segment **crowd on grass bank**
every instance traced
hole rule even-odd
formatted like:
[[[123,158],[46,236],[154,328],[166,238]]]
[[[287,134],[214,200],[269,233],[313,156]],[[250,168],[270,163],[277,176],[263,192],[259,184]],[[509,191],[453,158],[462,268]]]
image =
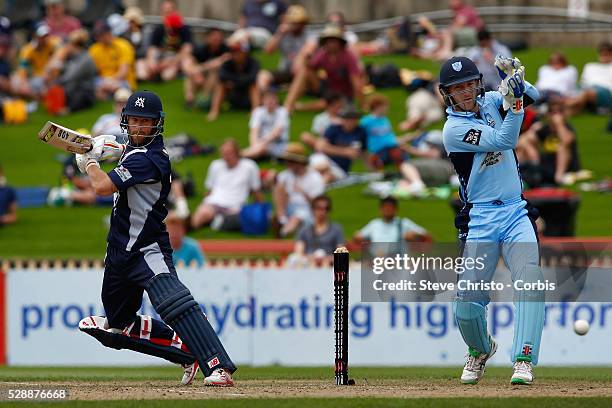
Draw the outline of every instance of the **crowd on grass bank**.
[[[500,80],[493,63],[496,54],[511,56],[511,50],[492,36],[474,8],[460,0],[448,0],[453,17],[449,27],[439,28],[422,16],[415,27],[407,17],[367,41],[348,29],[342,12],[330,12],[321,30],[311,29],[309,13],[301,4],[288,5],[282,0],[245,0],[237,31],[230,33],[211,28],[201,37],[194,35],[173,0],[162,0],[160,7],[161,26],[145,25],[143,12],[137,7],[122,8],[119,1],[114,13],[96,18],[90,27],[68,13],[62,0],[43,0],[44,18],[29,25],[15,28],[7,17],[0,17],[0,103],[5,124],[24,122],[29,112],[43,108],[55,116],[90,108],[97,101],[113,100],[114,110],[100,117],[87,132],[93,136],[113,135],[120,140],[126,138],[119,125],[120,112],[131,93],[145,82],[182,80],[185,108],[202,113],[202,124],[216,120],[228,110],[242,110],[249,114],[247,146],[241,146],[234,138],[226,138],[218,148],[219,156],[207,169],[204,198],[196,208],[188,208],[187,199],[194,187],[176,173],[172,190],[173,211],[167,225],[172,234],[182,237],[190,230],[210,227],[216,230],[242,230],[247,224],[265,229],[270,208],[275,236],[296,238],[294,262],[309,256],[319,257],[345,241],[342,227],[328,219],[333,204],[324,191],[364,180],[352,172],[354,161],[362,161],[373,176],[373,191],[383,197],[419,197],[430,193],[429,188],[457,184],[455,173],[444,149],[440,131],[434,129],[446,117],[435,75],[405,67],[365,65],[362,56],[396,54],[442,62],[453,55],[466,55],[478,65],[486,90],[496,90]],[[581,173],[578,146],[579,139],[570,117],[586,109],[598,115],[608,115],[612,108],[612,45],[605,41],[598,46],[598,60],[585,65],[581,74],[562,52],[552,53],[544,66],[527,68],[538,72],[536,85],[544,99],[527,109],[516,153],[528,186],[572,184]],[[361,241],[379,235],[396,240],[429,240],[426,230],[407,219],[400,220],[390,208],[397,210],[397,200],[385,198],[381,203],[381,222],[371,222],[354,236]],[[87,178],[79,174],[71,160],[64,164],[64,177],[68,184],[52,191],[49,202],[101,205],[113,203],[95,195]],[[407,88],[406,118],[396,125],[387,118],[391,101],[375,89],[400,86]],[[17,221],[15,195],[0,172],[0,225]],[[193,152],[209,153],[215,149],[197,144],[184,135],[170,143],[169,150],[182,157]],[[299,129],[299,140],[290,140],[292,113],[297,110],[317,112],[309,129]],[[256,49],[281,57],[275,70],[264,70],[252,51]],[[385,170],[396,175],[393,183],[378,182]],[[283,165],[279,171],[259,167],[269,161]],[[176,249],[193,242],[176,238]],[[271,205],[265,202],[265,192],[271,197]]]

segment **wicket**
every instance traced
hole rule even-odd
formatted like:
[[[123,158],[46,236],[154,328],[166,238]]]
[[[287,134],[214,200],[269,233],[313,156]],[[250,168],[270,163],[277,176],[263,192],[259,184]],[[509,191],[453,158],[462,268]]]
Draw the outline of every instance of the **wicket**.
[[[348,378],[348,338],[349,334],[348,330],[349,316],[349,253],[346,247],[339,247],[334,252],[333,260],[334,264],[334,311],[335,333],[335,377],[336,385],[354,385],[354,380]]]

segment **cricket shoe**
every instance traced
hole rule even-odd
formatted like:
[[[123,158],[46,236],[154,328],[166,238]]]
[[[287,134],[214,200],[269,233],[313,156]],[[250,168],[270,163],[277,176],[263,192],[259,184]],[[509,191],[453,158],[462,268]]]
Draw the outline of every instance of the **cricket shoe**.
[[[534,378],[533,371],[533,367],[531,361],[523,360],[517,360],[514,364],[513,369],[514,371],[511,380],[511,384],[521,385],[525,385],[532,384]]]
[[[234,382],[232,378],[231,374],[224,369],[220,368],[213,371],[213,372],[210,376],[206,377],[204,381],[206,386],[229,387],[234,386]]]
[[[190,385],[193,381],[197,374],[199,369],[199,364],[197,360],[194,363],[190,364],[184,364],[180,365],[182,366],[184,370],[184,374],[182,378],[181,383],[183,385]]]
[[[485,365],[489,358],[491,358],[495,353],[497,349],[497,345],[495,341],[491,339],[492,343],[490,353],[482,353],[470,347],[469,346],[466,363],[461,376],[461,382],[464,384],[477,384],[484,374],[485,370]]]

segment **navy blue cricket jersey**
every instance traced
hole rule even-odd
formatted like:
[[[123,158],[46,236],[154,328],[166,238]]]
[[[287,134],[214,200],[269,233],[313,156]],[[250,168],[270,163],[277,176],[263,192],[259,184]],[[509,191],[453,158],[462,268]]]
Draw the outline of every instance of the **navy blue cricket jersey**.
[[[155,242],[170,244],[164,222],[168,212],[166,205],[171,185],[171,167],[168,154],[164,147],[162,136],[157,136],[147,147],[127,147],[116,168],[107,173],[118,190],[115,194],[108,241],[109,245],[128,251],[136,251]]]

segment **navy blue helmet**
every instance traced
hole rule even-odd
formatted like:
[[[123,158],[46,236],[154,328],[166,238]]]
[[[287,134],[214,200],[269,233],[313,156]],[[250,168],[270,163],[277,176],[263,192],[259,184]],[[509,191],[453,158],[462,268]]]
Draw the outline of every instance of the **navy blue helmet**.
[[[484,96],[484,88],[482,80],[482,75],[473,61],[466,57],[460,57],[454,56],[446,61],[442,66],[440,70],[440,80],[439,89],[444,99],[445,105],[454,107],[455,103],[452,99],[452,95],[448,91],[448,87],[454,85],[473,80],[478,80],[477,85],[478,91],[477,95]]]
[[[128,99],[125,106],[122,110],[120,124],[121,128],[129,134],[128,127],[128,117],[137,117],[157,119],[157,122],[154,126],[156,131],[149,135],[149,137],[155,137],[163,132],[163,128],[165,115],[161,100],[158,95],[150,91],[135,91]]]

